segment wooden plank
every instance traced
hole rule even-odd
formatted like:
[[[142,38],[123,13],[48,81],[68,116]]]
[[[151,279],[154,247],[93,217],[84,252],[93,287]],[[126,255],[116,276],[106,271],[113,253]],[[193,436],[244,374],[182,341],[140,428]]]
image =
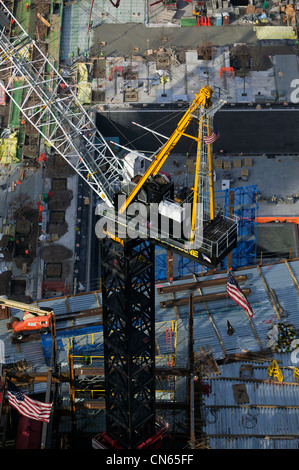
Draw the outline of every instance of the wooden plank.
[[[37,13],[37,17],[48,27],[50,27],[51,26],[49,22],[38,12]]]
[[[207,366],[208,368],[211,372],[212,373],[216,375],[220,374],[220,370],[216,362],[215,361],[214,356],[212,356],[208,353],[204,347],[200,346],[199,347],[199,352],[200,362]],[[207,347],[209,348],[208,344]]]
[[[209,345],[207,344],[206,346],[208,350],[212,361],[213,361],[214,367],[214,373],[218,375],[218,374],[222,374],[221,373],[220,369],[216,361],[212,351]],[[224,345],[223,346],[224,348]]]
[[[251,382],[267,384],[275,385],[280,386],[284,386],[289,385],[294,386],[299,386],[299,382],[279,382],[275,380],[269,379],[264,379],[248,378],[220,376],[203,376],[202,379],[206,378],[212,380],[228,380],[246,382]]]
[[[207,302],[204,302],[204,306],[209,318],[210,322],[211,322],[224,353],[226,357],[227,356],[227,352],[219,332],[217,328],[210,312],[206,303]],[[208,344],[207,346],[210,356],[212,363],[212,369],[215,374],[220,374],[220,370],[216,362],[212,352]],[[203,297],[202,292],[200,288],[197,289],[198,293],[199,291],[200,297]],[[194,273],[193,277],[196,282],[196,277]]]
[[[210,301],[220,300],[229,298],[228,294],[225,292],[221,292],[219,293],[218,293],[202,295],[194,297],[194,303],[198,303]],[[189,301],[188,298],[183,298],[181,299],[173,300],[169,300],[160,302],[160,307],[162,308],[166,308],[180,306],[187,305]],[[242,290],[245,296],[252,294],[251,293],[251,289],[247,288]]]
[[[261,343],[259,339],[253,323],[252,320],[252,319],[246,309],[245,312],[251,327],[254,334],[257,342],[259,346],[261,352],[262,350],[263,352],[263,348]],[[243,291],[245,295],[246,295],[244,291]]]

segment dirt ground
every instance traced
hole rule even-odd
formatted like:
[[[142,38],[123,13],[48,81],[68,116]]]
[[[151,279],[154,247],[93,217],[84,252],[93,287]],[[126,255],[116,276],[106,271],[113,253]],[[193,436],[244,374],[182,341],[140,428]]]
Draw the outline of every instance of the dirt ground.
[[[1,240],[0,243],[1,252],[4,256],[3,261],[9,262],[13,260],[15,263],[17,268],[21,269],[23,264],[26,263],[28,268],[30,267],[36,255],[37,244],[38,228],[38,211],[33,209],[28,211],[24,212],[23,216],[30,222],[30,231],[27,235],[16,233],[14,238],[8,235],[4,235]],[[24,254],[26,249],[29,249],[29,255]]]
[[[6,271],[0,275],[0,295],[5,295],[9,296],[10,290],[11,272],[12,271]]]
[[[53,195],[49,198],[48,205],[48,209],[52,211],[52,210],[57,211],[55,210],[63,211],[67,209],[70,205],[71,201],[73,198],[73,191],[71,190],[63,190],[61,191],[54,191]]]
[[[280,55],[285,55],[296,54],[289,46],[265,46],[241,45],[239,46],[235,46],[230,49],[232,60],[235,60],[239,58],[239,62],[241,62],[240,56],[245,55],[251,59],[251,65],[250,69],[253,71],[265,71],[269,69],[273,66],[271,56]]]
[[[40,255],[42,259],[46,262],[51,263],[59,263],[66,260],[71,258],[73,255],[73,251],[69,249],[62,245],[56,244],[55,245],[51,245],[42,247],[40,251]]]

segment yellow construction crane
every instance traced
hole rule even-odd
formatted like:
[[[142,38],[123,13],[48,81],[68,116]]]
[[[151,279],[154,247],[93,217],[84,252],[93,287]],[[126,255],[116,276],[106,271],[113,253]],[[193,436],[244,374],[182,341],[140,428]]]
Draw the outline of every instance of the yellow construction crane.
[[[4,32],[0,37],[0,65],[11,66],[12,80],[20,75],[24,77],[27,96],[35,100],[37,112],[32,114],[28,109],[17,102],[9,86],[4,86],[5,92],[25,116],[30,123],[45,140],[51,144],[53,151],[62,156],[93,190],[100,197],[96,215],[103,215],[104,210],[105,221],[117,221],[117,231],[114,235],[115,240],[123,238],[117,232],[126,233],[125,238],[130,238],[134,208],[131,203],[141,202],[149,214],[154,202],[158,223],[146,220],[144,226],[138,229],[137,236],[141,236],[172,251],[209,267],[216,267],[223,258],[235,247],[237,238],[237,222],[235,217],[215,207],[213,175],[213,141],[206,141],[213,132],[213,116],[226,102],[219,98],[212,101],[213,89],[208,86],[202,87],[183,116],[172,134],[160,150],[149,158],[151,162],[147,170],[145,162],[147,157],[141,154],[137,155],[135,163],[131,157],[136,152],[130,151],[130,155],[116,154],[96,127],[90,116],[69,88],[67,100],[61,99],[56,92],[61,86],[67,87],[67,83],[45,56],[40,70],[33,59],[35,55],[43,57],[43,54],[7,8],[3,6],[5,13],[0,19],[0,24],[4,29],[10,20],[14,20],[21,32],[20,36],[8,39]],[[170,177],[167,182],[161,169],[181,137],[187,137],[197,141],[197,147],[195,179],[190,195],[189,188],[184,188],[187,195],[179,203],[176,196],[179,191],[174,179]],[[186,131],[191,121],[198,123],[198,131],[196,136],[189,135]],[[43,69],[47,66],[52,70],[53,84],[44,78]],[[47,119],[51,119],[50,133],[44,133],[44,127],[39,124]],[[25,64],[20,52],[24,46],[27,52]],[[119,195],[124,197],[118,206],[116,201]],[[101,233],[109,236],[112,231],[107,229]],[[164,230],[167,222],[172,229]],[[138,172],[137,158],[141,164]],[[37,75],[38,81],[32,79]]]
[[[194,113],[199,106],[204,109],[209,107],[211,104],[211,97],[213,90],[208,86],[204,86],[201,90],[199,94],[197,94],[191,105],[179,122],[176,129],[161,150],[156,155],[151,165],[141,178],[136,186],[132,191],[121,208],[120,213],[127,209],[129,205],[140,191],[146,181],[151,177],[157,174],[164,164],[172,150],[183,135],[196,140],[199,141],[199,138],[185,134],[186,129],[194,117]]]
[[[189,224],[188,249],[183,248],[184,254],[188,254],[200,259],[199,250],[194,248],[198,227],[207,227],[208,222],[217,225],[215,221],[216,213],[214,193],[213,137],[214,133],[213,116],[226,101],[219,99],[212,102],[213,89],[207,85],[202,87],[199,93],[195,94],[195,98],[177,125],[175,130],[163,146],[153,157],[151,164],[145,172],[132,179],[134,185],[130,192],[126,194],[126,198],[120,208],[119,214],[123,214],[133,202],[138,201],[139,194],[143,192],[142,198],[147,191],[147,187],[157,180],[157,176],[174,148],[182,136],[195,140],[197,144],[196,160],[194,184],[191,189],[193,196],[188,200],[192,202],[192,215]],[[213,255],[213,244],[202,232],[197,238],[203,249],[207,251],[205,255],[212,259]],[[185,132],[191,122],[195,122],[199,125],[196,137]],[[173,240],[169,239],[165,242],[172,249],[183,249]],[[169,207],[168,216],[171,219],[171,212],[176,210],[178,207],[174,201]],[[233,225],[236,233],[236,224],[229,220],[226,228],[231,234]],[[225,234],[219,231],[220,237]],[[161,241],[158,234],[156,240]],[[217,246],[216,251],[220,254]],[[163,190],[161,186],[161,195]]]

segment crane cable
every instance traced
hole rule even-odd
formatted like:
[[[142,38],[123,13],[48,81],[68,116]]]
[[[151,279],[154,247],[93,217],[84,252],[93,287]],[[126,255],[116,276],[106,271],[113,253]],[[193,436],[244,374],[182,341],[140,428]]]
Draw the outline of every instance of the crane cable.
[[[111,4],[115,7],[118,8],[120,4],[120,0],[117,0],[115,5],[112,0],[110,0]]]

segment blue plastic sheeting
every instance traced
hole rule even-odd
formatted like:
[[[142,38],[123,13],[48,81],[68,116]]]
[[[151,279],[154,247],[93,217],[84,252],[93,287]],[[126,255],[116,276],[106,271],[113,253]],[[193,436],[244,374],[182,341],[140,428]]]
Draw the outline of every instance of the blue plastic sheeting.
[[[99,325],[100,326],[96,326],[86,327],[81,329],[64,331],[60,332],[57,332],[56,336],[57,342],[57,350],[64,350],[64,344],[62,340],[66,338],[69,338],[84,335],[95,333],[103,332],[103,327]],[[52,334],[42,334],[41,337],[41,342],[47,366],[50,364],[52,349]],[[90,346],[88,349],[87,346],[85,352],[89,352]],[[81,346],[80,353],[84,354]],[[76,348],[74,348],[74,352],[76,352]]]
[[[257,194],[257,185],[251,185],[230,189],[234,191],[235,199],[235,214],[239,219],[237,247],[233,251],[233,269],[252,264],[255,260],[256,254],[256,229],[258,213]],[[209,269],[197,263],[182,256],[173,254],[173,276],[174,280],[179,278],[207,272]],[[156,281],[168,280],[168,252],[164,248],[156,247],[155,254],[155,277]],[[224,210],[227,214],[229,203],[229,190],[223,191],[215,191],[215,201],[220,208],[224,206]],[[226,267],[226,258],[222,263],[224,270]]]
[[[193,274],[201,274],[202,269],[205,273],[208,269],[189,259],[174,253],[173,256],[173,276],[174,280],[183,277],[190,276]],[[157,281],[168,280],[168,252],[163,248],[156,246],[155,251],[155,280]]]

